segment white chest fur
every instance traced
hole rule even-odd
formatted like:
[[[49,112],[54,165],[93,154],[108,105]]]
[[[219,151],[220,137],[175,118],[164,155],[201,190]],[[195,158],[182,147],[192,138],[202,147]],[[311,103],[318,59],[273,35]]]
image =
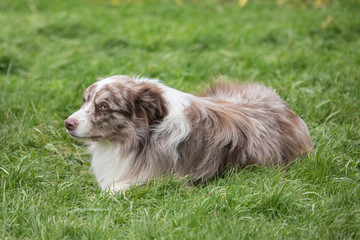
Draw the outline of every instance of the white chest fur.
[[[124,154],[121,150],[121,146],[110,142],[94,142],[90,145],[89,149],[92,155],[91,169],[95,175],[99,185],[103,190],[123,190],[127,189],[130,185],[143,180],[140,175],[138,178],[129,178],[128,174],[134,157],[134,153],[130,153]]]

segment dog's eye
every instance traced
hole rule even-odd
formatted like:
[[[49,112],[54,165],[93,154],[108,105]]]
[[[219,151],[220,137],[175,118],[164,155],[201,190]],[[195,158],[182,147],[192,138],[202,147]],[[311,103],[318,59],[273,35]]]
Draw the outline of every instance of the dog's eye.
[[[98,109],[102,111],[105,111],[109,109],[109,105],[107,103],[103,102],[104,103],[100,103],[98,106]]]

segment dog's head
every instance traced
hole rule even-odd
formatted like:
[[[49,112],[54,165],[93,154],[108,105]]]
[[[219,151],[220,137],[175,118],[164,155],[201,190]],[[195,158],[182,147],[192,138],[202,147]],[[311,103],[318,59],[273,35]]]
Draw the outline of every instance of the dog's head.
[[[81,108],[65,120],[66,131],[72,136],[76,138],[95,141],[104,139],[112,141],[124,141],[131,137],[136,137],[141,130],[143,136],[145,131],[149,131],[152,124],[156,124],[167,115],[166,103],[162,97],[162,90],[156,82],[134,80],[126,76],[114,76],[109,78],[99,80],[86,89],[83,96],[83,104]]]

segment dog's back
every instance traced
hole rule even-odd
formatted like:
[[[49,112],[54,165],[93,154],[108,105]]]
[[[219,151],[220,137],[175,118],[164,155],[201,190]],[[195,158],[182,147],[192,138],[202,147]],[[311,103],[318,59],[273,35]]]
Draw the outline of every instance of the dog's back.
[[[216,169],[220,166],[233,165],[245,166],[249,164],[271,165],[286,164],[294,158],[312,150],[312,144],[307,126],[302,119],[295,114],[281,98],[277,95],[275,91],[260,84],[246,83],[241,85],[231,82],[220,81],[213,85],[200,96],[204,102],[199,101],[193,104],[192,115],[196,117],[190,121],[193,127],[199,135],[195,135],[191,138],[200,138],[196,140],[202,143],[203,151],[198,151],[199,146],[195,147],[191,146],[193,144],[184,144],[191,149],[191,155],[195,152],[202,152],[203,159],[212,151],[219,151],[219,147],[213,150],[214,146],[223,145],[221,154],[212,160],[208,159],[208,163],[212,164],[222,158],[221,163],[216,164]],[[202,166],[208,165],[203,162]],[[231,134],[226,134],[231,130]]]
[[[240,85],[233,82],[229,82],[221,80],[216,82],[207,90],[200,95],[203,97],[208,97],[217,99],[222,100],[236,104],[245,105],[264,104],[268,103],[272,105],[276,103],[283,105],[284,101],[279,97],[273,89],[268,88],[263,85],[255,83],[244,83]]]

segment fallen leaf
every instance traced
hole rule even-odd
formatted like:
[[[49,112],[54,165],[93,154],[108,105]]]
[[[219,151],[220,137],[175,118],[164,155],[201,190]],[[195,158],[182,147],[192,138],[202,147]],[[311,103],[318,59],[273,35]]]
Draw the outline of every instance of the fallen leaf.
[[[239,0],[239,4],[242,8],[243,7],[248,3],[248,0]]]

